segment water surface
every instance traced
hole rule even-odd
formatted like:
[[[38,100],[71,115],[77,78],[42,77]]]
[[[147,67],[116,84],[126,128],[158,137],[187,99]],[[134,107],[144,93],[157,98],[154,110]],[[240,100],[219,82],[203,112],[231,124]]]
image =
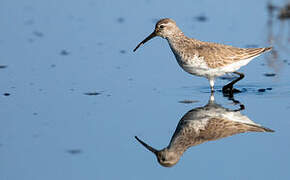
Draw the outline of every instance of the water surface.
[[[99,179],[182,179],[284,179],[289,176],[290,156],[289,128],[290,90],[289,75],[290,71],[288,21],[278,21],[276,12],[270,17],[267,7],[268,1],[233,1],[225,0],[219,1],[207,0],[199,2],[189,1],[102,1],[85,0],[79,1],[61,0],[44,1],[28,0],[24,1],[2,0],[0,8],[0,24],[1,28],[0,43],[0,83],[0,112],[2,116],[0,123],[0,180]],[[236,87],[246,91],[234,97],[245,105],[244,114],[255,122],[276,131],[275,133],[251,133],[241,134],[193,147],[186,151],[177,165],[171,168],[165,168],[159,165],[155,158],[134,139],[135,135],[145,138],[158,149],[167,145],[181,117],[189,110],[206,105],[210,95],[208,82],[205,78],[194,77],[182,71],[178,65],[165,40],[157,37],[133,53],[134,47],[153,30],[155,22],[162,17],[169,17],[175,20],[186,35],[205,41],[212,41],[242,47],[257,47],[274,46],[274,53],[268,53],[257,58],[240,71],[247,75]],[[218,91],[214,94],[216,101],[225,108],[235,108],[234,104]],[[220,89],[228,80],[217,80],[215,88]],[[285,1],[275,1],[277,6],[283,6]]]

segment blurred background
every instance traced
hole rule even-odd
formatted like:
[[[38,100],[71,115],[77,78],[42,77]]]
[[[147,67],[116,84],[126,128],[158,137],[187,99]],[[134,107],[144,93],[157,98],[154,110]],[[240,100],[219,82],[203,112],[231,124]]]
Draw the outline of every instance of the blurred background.
[[[139,1],[81,0],[24,0],[0,0],[0,115],[0,180],[30,180],[129,179],[171,179],[184,178],[207,179],[286,179],[290,177],[289,169],[290,165],[290,122],[289,118],[290,102],[290,60],[289,56],[290,48],[290,2],[285,0],[246,0],[234,1],[228,0],[176,1],[172,0],[164,1],[143,0]],[[206,105],[210,95],[208,80],[186,74],[178,65],[166,41],[160,38],[155,38],[133,53],[135,46],[152,32],[157,21],[166,17],[173,18],[186,35],[200,40],[216,42],[241,47],[262,47],[273,46],[274,50],[257,58],[240,70],[247,76],[236,85],[243,93],[236,94],[235,98],[245,105],[245,110],[241,112],[257,123],[275,130],[275,133],[250,133],[242,134],[190,148],[183,156],[178,164],[171,168],[165,168],[159,165],[155,157],[134,139],[135,134],[159,150],[167,146],[179,120],[188,110]],[[216,102],[227,108],[236,109],[235,105],[219,92],[215,93]],[[219,89],[229,81],[225,78],[217,81],[215,88]]]

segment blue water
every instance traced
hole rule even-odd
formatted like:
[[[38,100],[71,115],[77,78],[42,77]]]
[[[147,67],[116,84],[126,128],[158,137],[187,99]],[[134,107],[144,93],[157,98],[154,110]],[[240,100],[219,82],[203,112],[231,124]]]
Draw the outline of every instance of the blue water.
[[[249,0],[237,1],[224,0],[186,1],[154,1],[150,0],[134,1],[53,0],[49,1],[29,0],[24,1],[8,0],[0,0],[0,64],[8,67],[0,69],[0,113],[2,117],[0,121],[0,180],[21,180],[137,179],[286,179],[290,177],[289,169],[290,163],[290,122],[288,116],[290,108],[290,95],[289,21],[279,21],[276,13],[271,19],[267,9],[267,1],[253,1]],[[266,46],[274,46],[274,52],[262,55],[240,70],[247,76],[236,86],[247,91],[234,96],[246,107],[242,113],[257,123],[277,131],[273,133],[245,133],[192,147],[185,153],[178,164],[170,169],[159,165],[155,157],[134,139],[135,134],[158,149],[167,146],[179,120],[190,109],[206,105],[209,97],[209,85],[206,79],[192,76],[186,73],[179,67],[165,40],[158,38],[153,39],[133,54],[132,49],[153,30],[156,19],[169,17],[175,20],[187,36],[206,41],[212,41],[241,47]],[[219,92],[215,92],[215,101],[224,107],[233,109],[237,107]],[[216,88],[220,89],[227,81],[217,79]],[[283,6],[285,1],[275,1],[277,6]],[[275,73],[275,76],[265,77],[264,73]],[[188,104],[178,102],[184,100],[194,101]],[[266,88],[273,88],[264,92],[257,92]],[[89,96],[84,93],[94,93]]]

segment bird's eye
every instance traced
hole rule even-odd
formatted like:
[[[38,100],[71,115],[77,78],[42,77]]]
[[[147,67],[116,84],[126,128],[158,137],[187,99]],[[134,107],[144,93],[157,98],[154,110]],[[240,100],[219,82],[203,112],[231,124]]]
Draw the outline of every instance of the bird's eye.
[[[161,29],[165,27],[164,25],[160,25],[160,27]]]

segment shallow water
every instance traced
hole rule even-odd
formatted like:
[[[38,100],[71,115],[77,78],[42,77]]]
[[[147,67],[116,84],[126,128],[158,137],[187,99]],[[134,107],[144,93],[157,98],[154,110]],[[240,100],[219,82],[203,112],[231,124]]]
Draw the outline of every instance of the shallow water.
[[[1,28],[0,43],[0,83],[0,112],[2,116],[0,123],[0,180],[63,179],[170,179],[185,178],[208,179],[283,179],[289,177],[290,153],[289,130],[290,90],[289,75],[290,71],[289,44],[289,20],[282,21],[278,20],[276,11],[271,18],[267,8],[267,1],[218,1],[208,0],[197,3],[189,1],[143,1],[95,1],[91,0],[75,1],[41,1],[31,0],[23,1],[3,0],[0,7],[0,24]],[[255,122],[276,131],[273,133],[245,133],[202,144],[188,149],[177,165],[171,168],[166,168],[159,165],[155,157],[134,139],[135,134],[158,149],[167,146],[179,120],[189,110],[206,105],[210,95],[208,82],[205,78],[194,77],[182,71],[178,65],[165,40],[158,38],[153,39],[135,53],[131,50],[153,30],[155,21],[164,17],[169,17],[175,20],[186,35],[205,41],[212,41],[242,47],[255,47],[274,46],[274,51],[258,57],[241,70],[247,76],[235,86],[245,91],[235,95],[235,99],[241,102],[246,108],[241,112]],[[226,108],[234,109],[238,107],[217,91],[215,95],[216,102]],[[219,79],[216,83],[217,90],[229,81]],[[283,6],[285,1],[275,1],[277,6]]]

